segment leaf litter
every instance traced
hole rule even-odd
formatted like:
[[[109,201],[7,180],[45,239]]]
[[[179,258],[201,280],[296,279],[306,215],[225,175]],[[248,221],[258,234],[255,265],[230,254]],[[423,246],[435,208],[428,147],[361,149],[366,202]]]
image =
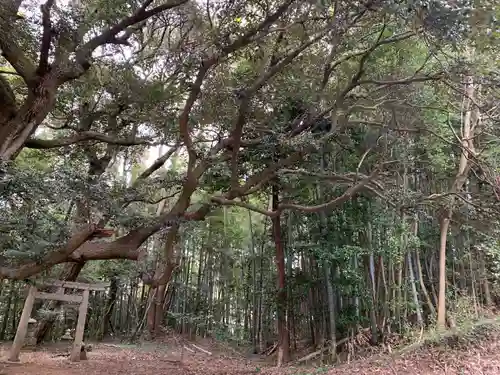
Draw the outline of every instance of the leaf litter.
[[[277,368],[262,359],[246,358],[230,350],[224,351],[220,348],[208,347],[207,353],[199,351],[185,350],[185,345],[167,341],[134,346],[97,344],[88,356],[88,360],[75,363],[69,362],[67,358],[55,355],[54,351],[47,350],[31,352],[21,352],[21,364],[0,364],[0,375],[171,375],[241,375],[245,374],[282,375],[314,375],[318,374],[337,375],[355,374],[360,375],[435,375],[440,374],[453,375],[500,375],[500,328],[491,326],[483,326],[463,335],[450,335],[435,341],[424,342],[418,347],[398,354],[386,355],[378,355],[333,367],[292,366]],[[2,347],[0,354],[4,358],[9,347]]]

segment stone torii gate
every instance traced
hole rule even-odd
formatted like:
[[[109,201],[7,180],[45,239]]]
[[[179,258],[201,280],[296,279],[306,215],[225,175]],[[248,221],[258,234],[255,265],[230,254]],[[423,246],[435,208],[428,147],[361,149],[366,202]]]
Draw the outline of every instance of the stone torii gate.
[[[19,355],[26,336],[34,302],[36,298],[48,300],[56,300],[71,303],[79,303],[79,310],[74,342],[70,358],[71,361],[79,361],[88,307],[90,291],[104,291],[109,285],[109,283],[89,284],[77,282],[54,281],[38,283],[38,286],[53,286],[58,288],[57,293],[51,293],[39,292],[37,286],[30,286],[25,302],[12,347],[11,347],[8,360],[12,362],[19,362]],[[83,295],[71,294],[65,294],[65,288],[83,290]]]

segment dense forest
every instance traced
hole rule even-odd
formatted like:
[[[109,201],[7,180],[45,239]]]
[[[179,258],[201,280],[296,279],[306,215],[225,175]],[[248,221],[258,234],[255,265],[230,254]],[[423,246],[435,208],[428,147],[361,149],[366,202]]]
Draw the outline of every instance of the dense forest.
[[[0,15],[0,340],[12,340],[24,301],[26,285],[41,279],[111,283],[106,292],[92,292],[86,337],[151,338],[172,332],[190,337],[209,337],[275,356],[278,366],[289,362],[304,347],[332,363],[357,350],[350,339],[365,331],[370,346],[390,345],[392,337],[418,335],[423,330],[445,330],[492,312],[500,305],[500,165],[500,81],[498,3],[485,0],[197,0],[1,0]],[[75,324],[75,316],[58,302],[37,302],[34,311],[37,341],[56,339]]]

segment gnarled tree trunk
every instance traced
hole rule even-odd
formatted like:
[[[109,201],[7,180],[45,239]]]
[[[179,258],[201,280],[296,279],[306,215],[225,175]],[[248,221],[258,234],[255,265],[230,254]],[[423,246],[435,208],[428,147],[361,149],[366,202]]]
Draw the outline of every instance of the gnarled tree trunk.
[[[166,237],[164,251],[164,261],[156,269],[153,279],[153,286],[150,291],[150,299],[151,303],[147,315],[147,328],[149,333],[153,337],[159,333],[164,314],[164,303],[166,286],[170,281],[175,270],[178,266],[179,262],[179,257],[175,252],[175,248],[178,238],[179,225],[174,225],[169,231]]]
[[[50,73],[38,78],[38,82],[36,86],[30,89],[27,97],[25,101],[14,117],[4,122],[0,123],[0,160],[6,161],[15,159],[24,146],[26,142],[46,117],[54,105],[57,92],[57,78],[54,73]],[[4,115],[0,117],[7,117]]]

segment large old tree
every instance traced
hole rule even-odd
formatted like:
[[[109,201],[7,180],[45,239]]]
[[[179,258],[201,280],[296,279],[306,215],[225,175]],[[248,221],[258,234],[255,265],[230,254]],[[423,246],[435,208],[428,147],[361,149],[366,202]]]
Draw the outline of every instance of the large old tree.
[[[446,223],[460,205],[431,189],[418,196],[419,181],[432,175],[433,167],[418,175],[434,153],[457,152],[461,165],[456,180],[465,178],[462,160],[474,158],[475,165],[482,167],[485,182],[494,184],[489,159],[472,152],[466,129],[460,136],[431,123],[432,100],[456,104],[466,97],[470,113],[474,104],[460,81],[465,73],[472,75],[459,52],[467,42],[470,29],[461,27],[469,15],[464,8],[437,1],[430,6],[403,6],[391,1],[206,1],[71,1],[67,3],[48,0],[36,8],[33,1],[2,1],[0,12],[0,103],[1,204],[4,211],[0,278],[26,279],[65,263],[61,277],[74,280],[86,262],[95,260],[143,258],[148,240],[164,241],[162,260],[142,275],[151,288],[151,300],[161,299],[180,258],[175,248],[186,222],[203,220],[221,206],[238,206],[271,217],[278,276],[278,323],[280,334],[279,363],[288,360],[285,261],[282,230],[283,212],[319,213],[325,231],[328,212],[361,194],[383,200],[406,221],[420,205],[438,202],[433,213]],[[144,168],[139,158],[151,149],[159,155]],[[437,180],[444,187],[453,174],[446,169]],[[331,327],[335,327],[333,299],[329,301]],[[325,193],[324,182],[336,187],[335,194]],[[463,182],[445,190],[456,195]],[[323,262],[325,279],[331,279],[327,261]],[[478,21],[474,32],[481,34],[482,24]],[[496,118],[494,108],[488,108],[490,119]],[[370,246],[371,236],[368,232],[363,240]],[[440,50],[444,42],[453,53]],[[154,312],[148,319],[156,326]],[[367,268],[375,260],[366,257]],[[182,167],[166,169],[168,163]]]

